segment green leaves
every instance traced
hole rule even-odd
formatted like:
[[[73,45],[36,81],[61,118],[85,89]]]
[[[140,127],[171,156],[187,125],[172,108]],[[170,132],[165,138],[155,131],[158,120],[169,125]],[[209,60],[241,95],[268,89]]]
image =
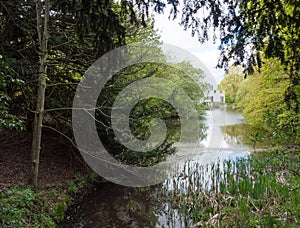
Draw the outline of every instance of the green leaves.
[[[300,41],[299,18],[300,13],[299,0],[253,0],[231,1],[225,0],[221,1],[209,0],[205,1],[191,0],[186,0],[182,2],[181,23],[185,30],[189,30],[193,36],[197,36],[198,40],[202,43],[210,39],[216,40],[218,37],[221,42],[220,47],[221,53],[218,66],[227,68],[230,62],[241,65],[247,70],[248,74],[254,73],[256,66],[261,67],[262,63],[260,55],[264,55],[265,58],[277,58],[285,68],[291,83],[286,93],[284,102],[288,105],[288,109],[292,110],[299,114],[299,99],[300,95],[296,91],[300,81],[299,75],[300,65]],[[148,8],[152,6],[161,4],[161,8],[156,12],[162,12],[166,5],[162,4],[165,1],[150,1],[146,2],[139,0],[131,0],[132,8],[137,4],[141,14],[145,16],[145,7],[148,16]],[[171,6],[170,17],[178,15],[178,11],[176,1],[168,1],[167,3]],[[232,96],[230,100],[235,100]]]
[[[19,79],[15,79],[11,77],[12,71],[10,67],[9,68],[9,63],[7,59],[4,57],[0,55],[0,127],[2,126],[7,128],[12,129],[24,130],[24,126],[23,121],[19,119],[14,115],[10,113],[9,105],[11,101],[11,97],[8,95],[7,91],[7,87],[21,85],[25,82]]]
[[[135,137],[142,140],[148,139],[150,135],[149,129],[151,121],[157,118],[163,120],[167,126],[167,138],[161,146],[153,151],[145,153],[141,153],[129,150],[120,144],[114,137],[114,133],[112,132],[110,114],[113,103],[120,92],[129,85],[136,81],[151,77],[164,79],[171,83],[169,88],[162,84],[157,84],[154,88],[154,93],[158,90],[165,95],[165,97],[171,98],[176,95],[178,88],[184,91],[194,103],[200,116],[204,112],[204,107],[198,104],[204,96],[205,85],[202,81],[204,77],[202,70],[193,68],[191,64],[187,62],[173,63],[168,63],[166,60],[165,63],[142,63],[131,66],[123,70],[110,79],[101,93],[98,100],[98,109],[96,112],[96,118],[102,122],[97,124],[98,132],[103,138],[107,145],[108,150],[118,159],[129,164],[147,166],[155,164],[164,160],[169,155],[175,151],[171,146],[174,141],[179,141],[180,137],[180,120],[176,108],[163,99],[155,98],[151,98],[140,100],[133,108],[130,113],[129,120],[130,130]],[[179,96],[176,97],[178,105],[186,106]],[[127,95],[126,99],[130,101],[137,98]],[[157,49],[164,60],[164,55],[159,48]]]
[[[226,103],[236,103],[236,98],[239,87],[242,82],[244,78],[243,72],[243,68],[240,66],[231,66],[228,70],[224,78],[220,83],[218,86],[218,87],[220,90],[224,90],[226,95]]]
[[[265,129],[273,135],[275,140],[278,140],[285,143],[292,142],[296,143],[299,142],[299,114],[295,111],[289,109],[285,100],[287,91],[291,83],[288,73],[278,59],[270,59],[265,61],[260,70],[261,71],[255,70],[253,74],[239,84],[236,96],[237,107],[241,109],[247,122],[257,128]]]
[[[21,191],[19,189],[15,188],[14,189],[5,191],[0,191],[0,219],[0,225],[4,227],[23,227],[29,225],[26,220],[26,219],[25,215],[29,213],[31,213],[30,212],[29,208],[33,206],[35,198],[35,196],[34,192],[30,189],[25,189]]]

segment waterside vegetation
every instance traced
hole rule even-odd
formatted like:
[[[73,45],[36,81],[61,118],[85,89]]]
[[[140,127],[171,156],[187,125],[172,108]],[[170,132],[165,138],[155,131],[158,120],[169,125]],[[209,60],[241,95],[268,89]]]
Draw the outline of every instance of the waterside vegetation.
[[[48,135],[46,129],[56,133],[62,138],[72,144],[72,149],[67,150],[55,148],[48,155],[53,158],[58,151],[57,160],[61,159],[60,155],[65,155],[63,162],[71,167],[74,160],[65,157],[80,157],[72,132],[72,104],[77,85],[82,79],[87,68],[101,56],[117,47],[143,41],[149,47],[154,47],[161,59],[165,58],[158,46],[161,42],[150,15],[154,13],[166,13],[166,5],[170,6],[170,19],[175,18],[180,14],[183,28],[190,31],[202,43],[210,39],[221,41],[219,66],[227,68],[230,61],[235,62],[220,86],[227,93],[227,101],[241,110],[247,122],[259,131],[250,134],[254,147],[266,136],[271,136],[275,150],[240,161],[223,161],[208,167],[191,167],[183,180],[181,176],[172,180],[173,190],[163,189],[168,195],[160,196],[185,218],[185,226],[222,226],[257,227],[282,226],[299,227],[300,182],[299,159],[300,128],[299,41],[299,0],[253,0],[243,1],[213,0],[201,1],[195,0],[183,1],[180,9],[178,0],[123,0],[119,1],[73,0],[26,0],[13,0],[0,2],[0,129],[1,135],[0,168],[6,176],[0,176],[0,227],[54,227],[62,218],[75,193],[84,188],[90,177],[67,177],[63,187],[59,185],[49,188],[39,185],[42,178],[39,174],[40,168],[54,168],[40,174],[55,175],[51,171],[58,170],[61,176],[68,171],[59,169],[58,163],[47,164],[44,151],[58,144],[58,140],[50,144],[45,139]],[[98,100],[95,118],[99,135],[113,156],[121,161],[130,164],[148,166],[161,161],[174,152],[171,146],[173,138],[172,132],[160,149],[145,157],[138,153],[133,155],[115,140],[111,125],[110,116],[114,100],[122,89],[136,80],[158,75],[186,91],[192,100],[199,100],[204,97],[203,72],[186,62],[169,65],[138,64],[125,69],[109,81]],[[169,119],[179,124],[178,112],[171,105],[160,99],[151,98],[138,103],[131,112],[130,123],[132,130],[137,138],[144,139],[149,136],[149,125],[153,118]],[[30,134],[32,141],[22,141],[19,130]],[[201,116],[204,111],[203,105],[195,105]],[[6,140],[11,133],[6,129],[13,129],[13,140]],[[187,77],[182,70],[191,74],[194,78]],[[195,85],[200,86],[200,91],[195,89]],[[19,181],[19,176],[26,177]]]
[[[168,191],[168,201],[172,206],[172,210],[176,209],[182,218],[184,227],[226,227],[230,226],[239,227],[298,227],[300,224],[300,156],[300,151],[287,151],[279,149],[272,151],[266,152],[252,156],[246,159],[242,159],[234,161],[220,161],[215,164],[205,167],[196,166],[192,164],[186,166],[186,171],[189,170],[189,174],[185,178],[179,177],[171,182],[173,189]]]

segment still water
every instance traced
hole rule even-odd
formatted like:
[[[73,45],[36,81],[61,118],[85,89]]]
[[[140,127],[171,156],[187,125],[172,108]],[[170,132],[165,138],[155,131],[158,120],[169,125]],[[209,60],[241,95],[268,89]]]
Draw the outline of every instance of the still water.
[[[173,187],[171,179],[160,185],[146,188],[132,188],[118,185],[111,183],[98,183],[94,191],[88,194],[80,203],[69,210],[64,220],[58,227],[144,227],[185,227],[184,220],[165,200],[162,193]],[[207,110],[203,122],[207,129],[207,137],[204,139],[200,139],[191,150],[188,145],[176,145],[178,149],[177,153],[169,158],[178,164],[178,169],[182,170],[177,178],[181,176],[185,176],[191,172],[190,164],[205,165],[224,160],[233,160],[239,158],[248,156],[251,150],[251,144],[247,137],[249,134],[249,127],[245,124],[241,114],[229,108],[223,107]]]

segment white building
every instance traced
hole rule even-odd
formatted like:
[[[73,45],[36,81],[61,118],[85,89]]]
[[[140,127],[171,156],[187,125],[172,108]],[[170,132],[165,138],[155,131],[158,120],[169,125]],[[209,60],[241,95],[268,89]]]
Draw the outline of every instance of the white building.
[[[225,103],[225,91],[219,90],[210,89],[208,90],[207,91],[206,96],[205,103]]]

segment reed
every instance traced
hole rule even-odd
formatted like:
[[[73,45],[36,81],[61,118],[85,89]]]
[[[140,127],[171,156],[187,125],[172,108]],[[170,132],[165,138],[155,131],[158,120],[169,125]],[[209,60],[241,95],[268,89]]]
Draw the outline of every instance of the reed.
[[[171,216],[175,209],[181,218],[185,227],[196,227],[200,226],[223,227],[231,226],[244,227],[271,226],[300,227],[300,163],[299,154],[294,153],[290,154],[283,151],[274,151],[268,153],[262,157],[250,157],[233,161],[219,161],[211,165],[203,166],[194,162],[187,162],[182,169],[182,174],[170,180],[166,181],[161,189],[170,206],[168,209]]]

